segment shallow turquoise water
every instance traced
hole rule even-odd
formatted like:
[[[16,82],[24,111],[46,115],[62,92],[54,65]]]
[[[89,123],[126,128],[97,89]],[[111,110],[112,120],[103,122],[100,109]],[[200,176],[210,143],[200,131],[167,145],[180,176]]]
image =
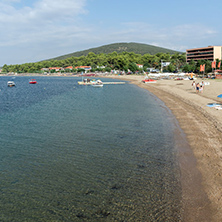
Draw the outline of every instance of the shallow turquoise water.
[[[181,197],[180,173],[176,157],[174,138],[175,123],[174,118],[162,102],[145,90],[131,84],[119,85],[106,85],[102,88],[97,88],[77,85],[78,78],[42,77],[36,77],[38,84],[34,85],[28,84],[29,77],[18,77],[14,79],[16,87],[8,88],[6,84],[10,77],[0,77],[0,196],[0,221],[180,221]]]

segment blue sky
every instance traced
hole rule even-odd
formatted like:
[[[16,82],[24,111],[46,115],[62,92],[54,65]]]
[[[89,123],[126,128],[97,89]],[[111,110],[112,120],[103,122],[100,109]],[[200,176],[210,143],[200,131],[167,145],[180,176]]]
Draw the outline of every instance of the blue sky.
[[[7,64],[19,64],[39,61],[70,53],[117,42],[135,42],[149,44],[185,52],[187,48],[203,47],[211,45],[222,45],[221,35],[222,29],[220,17],[221,17],[222,1],[216,0],[167,0],[169,1],[161,0],[157,1],[143,0],[66,0],[0,0],[0,66]]]

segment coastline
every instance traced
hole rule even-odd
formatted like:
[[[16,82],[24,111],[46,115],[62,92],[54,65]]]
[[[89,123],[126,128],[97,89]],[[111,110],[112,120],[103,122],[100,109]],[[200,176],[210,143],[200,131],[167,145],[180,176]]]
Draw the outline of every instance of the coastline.
[[[221,160],[222,156],[222,110],[217,110],[206,105],[210,103],[222,102],[217,96],[222,93],[222,82],[213,81],[209,80],[210,85],[204,87],[204,92],[197,94],[191,85],[193,81],[188,81],[182,80],[178,81],[170,80],[160,80],[152,84],[146,84],[142,83],[143,76],[107,76],[107,78],[122,79],[130,82],[149,91],[163,101],[177,119],[180,127],[185,134],[188,144],[175,144],[178,148],[178,155],[181,172],[182,198],[182,215],[183,221],[222,221],[222,190],[221,186],[222,182],[222,164]],[[180,137],[181,132],[175,132],[175,137]],[[180,140],[175,140],[179,143]],[[196,82],[201,81],[197,79]]]
[[[108,75],[106,76],[98,76],[94,78],[110,78],[128,81],[136,85],[149,91],[158,98],[163,101],[176,118],[181,131],[175,131],[175,139],[178,150],[178,156],[181,172],[182,196],[182,221],[213,221],[222,221],[222,190],[221,186],[222,182],[222,133],[222,110],[217,110],[213,108],[207,107],[208,103],[218,102],[222,103],[222,99],[216,97],[222,93],[222,81],[206,80],[210,82],[210,86],[205,86],[204,92],[199,94],[195,92],[191,85],[192,81],[178,80],[180,81],[168,80],[158,80],[157,83],[149,84],[145,84],[141,82],[145,76],[133,75],[126,76]],[[184,139],[180,144],[180,138],[184,136],[189,144],[184,144]],[[202,81],[200,79],[195,82]]]

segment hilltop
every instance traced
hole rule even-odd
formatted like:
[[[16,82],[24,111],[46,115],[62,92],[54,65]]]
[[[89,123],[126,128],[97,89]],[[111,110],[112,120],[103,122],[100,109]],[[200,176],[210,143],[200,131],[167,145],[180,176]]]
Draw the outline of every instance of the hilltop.
[[[159,70],[162,60],[172,62],[166,69],[171,72],[175,71],[179,68],[183,68],[186,62],[185,53],[175,51],[163,48],[150,45],[135,43],[114,43],[116,44],[111,44],[74,53],[72,53],[58,57],[42,61],[35,63],[29,63],[18,65],[3,65],[3,72],[8,73],[8,72],[27,73],[38,73],[42,72],[42,68],[46,69],[50,67],[53,68],[50,72],[54,72],[59,71],[61,67],[73,67],[68,69],[71,70],[75,67],[80,66],[90,66],[95,70],[99,67],[104,67],[108,73],[112,69],[126,71],[130,70],[134,72],[138,70],[138,66],[135,64],[142,64],[146,67],[154,67]],[[184,67],[189,70],[195,68],[192,66]]]
[[[142,54],[140,55],[149,54],[154,55],[158,53],[170,53],[168,54],[183,53],[181,52],[172,50],[164,48],[146,44],[136,43],[112,43],[114,44],[110,44],[98,47],[76,52],[50,59],[53,60],[63,60],[68,58],[73,57],[87,56],[89,52],[92,52],[96,54],[100,54],[102,53],[107,54],[111,53],[115,51],[118,53],[125,52],[133,52],[137,54]]]

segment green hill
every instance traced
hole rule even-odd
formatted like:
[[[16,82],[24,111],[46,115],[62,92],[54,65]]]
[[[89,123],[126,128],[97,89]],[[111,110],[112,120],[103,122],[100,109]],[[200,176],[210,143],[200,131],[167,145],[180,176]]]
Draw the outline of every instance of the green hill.
[[[112,43],[114,44],[110,44],[98,47],[85,50],[76,52],[50,59],[53,60],[63,60],[72,57],[77,57],[84,56],[88,55],[89,52],[94,52],[92,53],[98,54],[102,53],[107,54],[111,53],[115,51],[118,53],[125,52],[134,52],[134,53],[143,55],[148,53],[149,54],[153,55],[157,53],[170,53],[168,54],[183,53],[181,52],[180,52],[164,48],[146,44],[136,43]]]

